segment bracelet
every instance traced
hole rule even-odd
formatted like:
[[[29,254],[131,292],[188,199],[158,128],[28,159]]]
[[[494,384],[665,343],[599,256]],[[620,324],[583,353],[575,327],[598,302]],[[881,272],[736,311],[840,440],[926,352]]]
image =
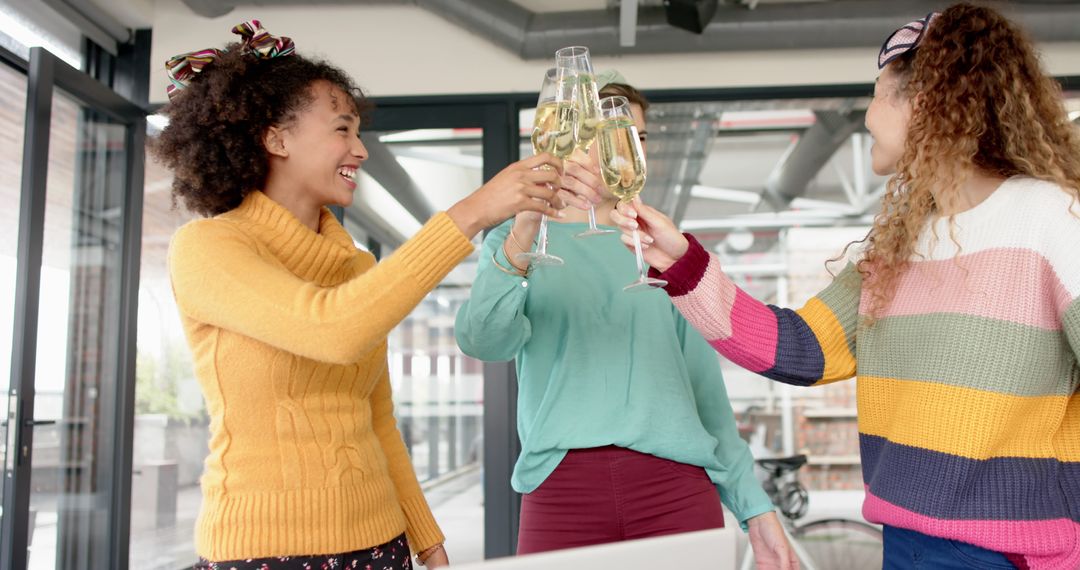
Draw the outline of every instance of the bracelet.
[[[504,255],[510,264],[512,268],[523,276],[527,276],[531,267],[528,263],[524,269],[518,266],[513,262],[513,258],[509,254],[506,247],[506,242],[504,241],[502,245],[502,251]],[[528,253],[528,250],[522,250],[522,253]]]
[[[505,273],[517,277],[527,277],[528,273],[528,270],[522,271],[516,268],[512,269],[507,268],[501,265],[498,261],[495,254],[493,252],[491,259],[496,268]]]
[[[443,544],[439,543],[415,555],[415,558],[418,564],[426,566],[427,561],[434,553],[443,548]]]
[[[516,237],[513,233],[513,228],[512,225],[509,231],[509,234],[511,238],[520,251],[527,252],[531,251],[531,248],[527,249],[521,246]]]

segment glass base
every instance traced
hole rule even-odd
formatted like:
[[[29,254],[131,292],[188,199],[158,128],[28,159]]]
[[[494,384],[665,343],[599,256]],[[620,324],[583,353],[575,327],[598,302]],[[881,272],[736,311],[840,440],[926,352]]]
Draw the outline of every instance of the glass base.
[[[623,288],[624,291],[633,292],[646,291],[664,287],[669,283],[665,280],[653,278],[646,278],[642,279],[639,279]]]
[[[579,238],[617,233],[615,230],[602,229],[596,228],[591,228],[574,235]]]
[[[515,255],[515,259],[519,260],[526,261],[531,265],[540,266],[559,266],[564,265],[564,261],[562,258],[549,254],[537,252],[528,252]]]

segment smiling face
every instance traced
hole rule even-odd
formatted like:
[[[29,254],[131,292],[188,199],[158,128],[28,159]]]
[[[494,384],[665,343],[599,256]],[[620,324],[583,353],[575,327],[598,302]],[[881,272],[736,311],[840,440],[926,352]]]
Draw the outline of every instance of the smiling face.
[[[904,152],[912,110],[910,99],[903,91],[900,77],[895,73],[894,64],[890,64],[882,72],[875,84],[873,99],[866,112],[865,125],[873,138],[874,143],[871,150],[872,166],[874,173],[880,176],[890,175],[896,172],[897,165]]]
[[[338,87],[326,81],[317,81],[310,86],[312,101],[289,122],[277,131],[277,139],[272,138],[268,145],[271,156],[271,176],[276,176],[290,188],[294,188],[300,201],[320,207],[330,205],[351,206],[356,185],[352,177],[369,155],[359,137],[360,120],[351,97]]]

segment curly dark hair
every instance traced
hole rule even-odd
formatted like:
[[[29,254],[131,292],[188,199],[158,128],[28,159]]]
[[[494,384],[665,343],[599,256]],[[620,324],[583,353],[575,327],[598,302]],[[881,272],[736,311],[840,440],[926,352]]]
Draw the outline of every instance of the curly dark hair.
[[[264,186],[269,168],[268,154],[263,144],[263,136],[271,126],[287,124],[316,99],[311,84],[321,81],[329,82],[351,96],[356,113],[362,117],[371,107],[363,93],[345,72],[323,61],[306,58],[296,54],[266,60],[242,49],[240,43],[232,43],[161,110],[169,118],[169,124],[150,146],[151,153],[174,173],[173,190],[174,206],[180,197],[188,209],[204,216],[213,216],[236,208],[247,194]]]

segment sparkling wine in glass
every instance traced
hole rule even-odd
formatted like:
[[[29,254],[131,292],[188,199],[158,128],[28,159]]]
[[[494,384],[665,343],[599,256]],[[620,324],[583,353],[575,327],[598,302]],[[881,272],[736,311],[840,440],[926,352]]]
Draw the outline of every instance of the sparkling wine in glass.
[[[576,147],[576,128],[579,109],[576,97],[577,83],[577,74],[573,69],[556,67],[547,70],[539,95],[531,138],[533,149],[536,154],[548,152],[560,158],[568,157]],[[564,263],[562,259],[547,252],[548,242],[548,217],[542,216],[540,224],[537,250],[519,253],[515,257],[532,265],[543,266],[560,265]]]
[[[600,121],[598,89],[595,75],[591,62],[589,48],[582,46],[572,46],[556,50],[556,66],[569,68],[576,71],[578,80],[577,96],[580,110],[576,130],[577,148],[587,154],[595,139]],[[595,208],[591,203],[588,212],[588,229],[576,235],[576,237],[584,237],[614,233],[614,230],[601,229],[597,226]]]
[[[602,99],[599,106],[602,119],[598,127],[597,139],[599,146],[600,169],[603,180],[608,189],[622,202],[631,202],[643,189],[646,181],[647,171],[644,154],[628,101],[625,97],[617,96]],[[666,281],[648,277],[645,267],[639,234],[635,229],[633,236],[639,279],[624,287],[624,291],[636,291],[645,290],[666,286]]]

